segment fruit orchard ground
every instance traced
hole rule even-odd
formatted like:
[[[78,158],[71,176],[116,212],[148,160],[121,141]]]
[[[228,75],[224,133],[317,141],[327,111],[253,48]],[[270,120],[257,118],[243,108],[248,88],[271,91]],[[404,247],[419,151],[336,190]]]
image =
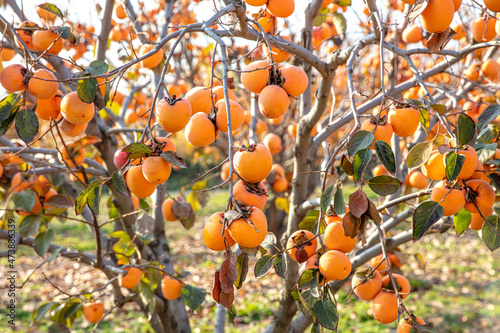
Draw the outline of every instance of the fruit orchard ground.
[[[407,257],[403,270],[411,283],[413,292],[409,298],[409,309],[436,326],[436,332],[476,332],[489,333],[500,326],[500,280],[495,277],[500,269],[500,253],[491,254],[480,240],[475,232],[469,232],[457,240],[453,230],[446,234],[425,236],[422,241],[404,247]],[[28,332],[47,332],[46,319],[30,327],[31,317],[36,305],[42,302],[58,300],[64,297],[43,279],[42,272],[53,282],[66,292],[75,293],[96,289],[106,281],[105,277],[97,271],[65,259],[59,259],[48,266],[44,266],[36,272],[18,295],[17,330]],[[278,292],[283,280],[272,274],[260,280],[255,280],[251,271],[244,286],[237,294],[235,301],[237,316],[234,326],[228,326],[226,332],[262,332],[264,327],[272,320],[272,314],[277,306]],[[169,223],[166,229],[177,262],[191,273],[186,282],[203,287],[210,293],[212,285],[212,272],[221,264],[221,255],[207,249],[202,242],[201,236],[204,218],[200,217],[198,222],[192,230],[186,231],[177,223]],[[395,332],[395,324],[384,326],[376,322],[370,314],[370,303],[356,300],[354,296],[347,302],[343,301],[349,290],[347,286],[339,294],[338,309],[342,316],[338,332]],[[128,305],[108,316],[100,326],[99,332],[152,332],[145,318],[134,313],[139,310],[134,306]],[[74,222],[61,223],[53,220],[58,244],[75,246],[81,250],[89,250],[92,243],[92,235],[85,227]],[[215,305],[208,294],[203,307],[192,315],[193,332],[212,332],[214,325]],[[23,247],[17,256],[17,266],[22,281],[41,260],[33,251]],[[212,210],[225,205],[226,192],[214,192],[207,206]],[[87,332],[91,330],[87,321],[79,317],[70,332]],[[106,308],[111,306],[111,290],[106,290],[102,298]],[[423,268],[416,257],[420,253],[426,262]],[[6,265],[4,258],[0,262],[0,273],[4,272]],[[5,308],[5,297],[1,297],[0,307]],[[191,244],[192,248],[186,248],[184,244]],[[252,270],[255,259],[251,264]],[[200,263],[195,266],[191,263]]]

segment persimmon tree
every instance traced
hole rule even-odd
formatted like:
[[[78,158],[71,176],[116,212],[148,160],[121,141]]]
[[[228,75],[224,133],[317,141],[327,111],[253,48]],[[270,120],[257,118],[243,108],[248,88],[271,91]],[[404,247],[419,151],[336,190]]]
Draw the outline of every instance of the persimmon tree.
[[[500,11],[495,1],[423,0],[389,1],[387,8],[372,0],[353,8],[349,0],[310,0],[303,6],[291,0],[160,1],[150,8],[143,2],[108,0],[94,12],[101,18],[98,29],[83,22],[70,22],[61,9],[47,2],[36,6],[37,18],[27,17],[15,0],[4,1],[16,20],[0,15],[3,36],[0,81],[6,92],[0,104],[1,162],[3,221],[0,238],[10,243],[32,247],[42,258],[38,268],[60,256],[97,268],[110,280],[95,290],[72,294],[47,279],[66,298],[38,305],[33,321],[49,319],[56,325],[71,326],[82,313],[97,328],[104,317],[129,302],[136,302],[156,332],[190,332],[191,326],[186,306],[193,310],[201,306],[208,292],[218,304],[216,332],[224,331],[224,312],[234,313],[235,288],[241,289],[248,278],[264,278],[272,269],[285,280],[278,307],[266,332],[302,332],[312,325],[312,332],[335,331],[342,314],[337,312],[337,292],[350,278],[353,292],[361,300],[373,302],[373,316],[384,325],[398,320],[398,331],[428,331],[429,325],[406,308],[411,287],[399,268],[398,246],[453,227],[459,236],[468,229],[479,230],[486,245],[492,251],[500,247],[500,226],[494,204],[500,186],[497,118],[500,114],[496,91],[500,68],[495,56],[500,29],[494,12]],[[221,252],[222,265],[215,273],[212,291],[182,283],[186,273],[175,269],[165,232],[165,221],[178,221],[189,230],[196,222],[196,212],[206,194],[218,188],[228,192],[227,208],[204,219],[203,239],[208,249]],[[89,254],[54,244],[53,219],[70,219],[87,225],[95,237],[95,251]],[[201,153],[216,159],[174,198],[167,191],[167,183],[176,177],[176,169],[189,167]],[[99,300],[100,291],[112,285],[115,305],[107,310]],[[220,173],[222,181],[209,188],[206,179]],[[9,220],[17,221],[14,240],[8,236]],[[212,16],[200,21],[201,8],[212,8]],[[249,256],[259,258],[254,267],[249,267]],[[102,227],[113,223],[113,231],[107,234]],[[371,191],[379,198],[371,201],[366,192]],[[109,216],[103,216],[102,206],[109,206]]]

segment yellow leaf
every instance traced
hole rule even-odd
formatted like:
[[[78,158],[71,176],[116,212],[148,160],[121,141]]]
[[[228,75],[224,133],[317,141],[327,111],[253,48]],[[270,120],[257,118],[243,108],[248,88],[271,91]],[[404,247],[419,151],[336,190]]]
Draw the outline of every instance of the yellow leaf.
[[[277,208],[284,211],[288,214],[289,212],[289,202],[288,198],[280,197],[275,200],[275,204]]]

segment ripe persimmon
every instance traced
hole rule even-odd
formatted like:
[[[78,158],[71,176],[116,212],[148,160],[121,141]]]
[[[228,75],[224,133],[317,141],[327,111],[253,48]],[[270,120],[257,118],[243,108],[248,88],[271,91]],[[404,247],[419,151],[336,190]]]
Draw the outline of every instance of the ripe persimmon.
[[[25,189],[27,189],[30,185],[30,177],[24,173],[18,172],[14,174],[14,175],[10,181],[10,187],[12,190],[12,192],[16,193],[20,192]]]
[[[245,2],[249,5],[254,6],[261,6],[265,5],[268,1],[269,0],[248,0]]]
[[[174,215],[172,211],[172,206],[175,201],[174,199],[169,198],[164,201],[162,205],[162,214],[165,220],[172,222],[178,220]]]
[[[356,246],[357,242],[356,238],[352,238],[345,235],[345,233],[342,222],[334,222],[328,224],[324,232],[324,243],[327,248],[331,250],[337,250],[342,252],[347,253],[351,252]]]
[[[484,0],[484,3],[486,7],[490,10],[494,12],[500,12],[500,3],[496,0]]]
[[[59,54],[63,47],[63,40],[59,34],[55,33],[50,30],[38,30],[33,33],[33,45],[36,50],[42,52],[46,52],[46,53],[55,55]]]
[[[377,164],[372,170],[372,174],[375,178],[377,176],[382,176],[384,175],[389,176],[390,174],[388,170],[387,170],[383,164]]]
[[[233,100],[229,100],[230,104],[231,126],[232,132],[242,126],[245,120],[244,115],[244,111],[240,104]],[[215,106],[217,110],[216,117],[216,123],[217,129],[223,132],[227,133],[228,129],[227,108],[225,98],[217,102]]]
[[[200,112],[204,113],[209,114],[212,109],[212,100],[211,93],[209,88],[201,87],[194,87],[185,94],[184,98],[190,102],[192,109],[192,113],[193,115]]]
[[[86,319],[91,323],[97,323],[103,317],[104,313],[104,307],[103,303],[99,300],[96,301],[83,304],[83,313]]]
[[[0,73],[0,82],[7,92],[11,93],[20,91],[25,90],[26,86],[24,82],[25,79],[26,69],[24,66],[17,64],[13,64],[4,68]]]
[[[16,52],[14,49],[3,46],[0,46],[0,60],[3,61],[9,61],[15,56]]]
[[[455,6],[453,0],[430,0],[424,10],[420,15],[420,21],[422,25],[425,30],[430,33],[435,33],[444,32],[450,25],[452,23],[455,10]]]
[[[406,318],[401,318],[398,324],[397,329],[397,333],[410,333],[412,332],[412,328],[416,326],[414,325],[413,325],[408,317],[404,317]],[[425,325],[425,321],[422,318],[418,317],[414,317],[415,322],[416,320],[417,325]],[[414,328],[413,331],[417,331]]]
[[[37,194],[38,196],[43,197],[50,191],[51,187],[50,181],[45,176],[41,175],[35,175],[33,178],[33,189]]]
[[[351,284],[354,294],[363,300],[368,301],[372,300],[380,291],[382,287],[382,278],[379,272],[376,270],[370,273],[370,269],[364,268],[354,274]],[[366,277],[368,280],[362,283],[361,283]]]
[[[370,118],[372,119],[366,119],[362,124],[361,129],[369,132],[373,132],[375,137],[374,142],[370,145],[370,149],[375,149],[375,141],[383,141],[390,145],[390,142],[394,131],[393,130],[392,125],[388,122],[380,121],[377,125],[377,121],[375,117]]]
[[[480,42],[486,42],[490,41],[494,39],[496,35],[495,27],[496,23],[496,19],[491,17],[487,19],[483,17],[479,17],[474,19],[471,26],[472,35],[475,41]]]
[[[499,64],[494,60],[490,58],[483,62],[481,66],[481,70],[484,76],[488,79],[493,82],[497,82],[499,78],[500,72],[500,64]]]
[[[380,291],[373,300],[372,310],[374,318],[378,321],[383,324],[388,324],[393,322],[398,319],[398,301],[396,295],[392,293],[384,291]]]
[[[171,163],[167,162],[163,157],[159,156],[151,156],[144,159],[142,166],[143,175],[150,183],[155,184],[161,184],[168,180],[170,176],[172,167]]]
[[[222,86],[216,86],[218,87],[214,87],[212,90],[214,101],[216,103],[221,100],[223,100],[225,99],[224,92],[224,87]],[[228,89],[228,94],[229,100],[231,100],[237,102],[238,102],[237,96],[235,94],[231,89]]]
[[[233,188],[233,195],[236,200],[240,201],[249,206],[253,206],[258,208],[262,210],[265,206],[268,198],[266,186],[263,182],[258,183],[258,188],[247,187],[243,181],[239,180],[235,184]]]
[[[469,187],[469,191],[467,195],[467,202],[464,207],[464,208],[472,213],[479,213],[479,211],[484,212],[489,209],[492,208],[495,201],[495,191],[493,187],[484,180],[476,179],[471,179],[466,182],[467,187]]]
[[[214,124],[209,118],[207,114],[202,112],[198,112],[193,115],[188,123],[185,128],[185,136],[187,141],[193,145],[198,147],[207,146],[211,144],[217,139],[218,131]]]
[[[55,96],[58,90],[58,83],[55,76],[49,71],[44,69],[38,69],[29,80],[27,87],[30,92],[38,99],[45,100],[49,99]]]
[[[317,248],[317,241],[313,233],[307,230],[298,230],[291,235],[288,240],[286,246],[288,255],[294,260],[300,263],[304,262],[316,252]]]
[[[402,40],[406,43],[408,44],[413,43],[417,43],[421,41],[423,36],[422,34],[422,30],[419,26],[415,25],[411,26],[409,26],[403,31],[402,36]]]
[[[431,195],[431,200],[439,203],[444,209],[444,216],[449,216],[454,215],[460,211],[464,207],[466,203],[465,196],[465,192],[463,189],[455,188],[449,188],[444,181],[441,181],[436,184],[433,189]],[[442,203],[440,201],[443,199]]]
[[[471,222],[469,226],[472,230],[474,230],[478,231],[482,229],[484,222],[484,220],[480,213],[472,213],[471,216]],[[484,215],[483,216],[487,218],[488,216],[493,215],[494,211],[492,207],[490,207],[490,208],[480,212]]]
[[[326,225],[328,225],[332,223],[338,222],[342,223],[343,219],[343,218],[335,214],[331,215],[326,215],[325,217],[325,221]]]
[[[83,164],[84,161],[86,157],[85,151],[83,148],[77,151],[73,151],[75,150],[70,146],[72,145],[68,145],[68,150],[64,147],[62,147],[61,151],[58,155],[58,160],[62,163],[66,162],[70,168],[73,168],[78,167]],[[74,162],[71,160],[70,153],[73,158]]]
[[[297,97],[299,96],[307,89],[309,82],[307,75],[302,69],[296,66],[291,65],[287,65],[280,68],[279,71],[284,81],[282,87],[290,96]]]
[[[138,210],[140,202],[140,199],[136,196],[132,194],[130,197],[132,202],[134,211]]]
[[[289,183],[287,179],[283,177],[281,178],[276,178],[272,185],[274,191],[278,193],[279,193],[283,192],[287,190],[289,186]]]
[[[264,59],[259,61],[255,61],[247,65],[243,70],[241,74],[241,82],[248,91],[258,94],[262,91],[267,84],[269,79],[269,69],[270,63]]]
[[[428,184],[428,180],[424,175],[423,173],[417,170],[413,171],[408,177],[408,181],[409,185],[415,188],[420,189],[424,189],[426,188]]]
[[[273,16],[281,18],[285,18],[288,17],[292,15],[295,9],[295,4],[294,0],[268,0],[267,5],[267,11],[273,15]]]
[[[330,250],[321,255],[319,262],[319,268],[321,273],[326,279],[334,281],[339,281],[343,280],[349,276],[351,272],[352,266],[350,260],[345,253],[335,250]]]
[[[275,31],[277,27],[277,21],[276,17],[272,15],[268,12],[266,11],[264,16],[260,17],[257,21],[260,25],[264,31],[266,33],[270,34],[274,34]],[[258,30],[261,30],[256,26],[254,27]]]
[[[286,51],[277,47],[271,46],[271,50],[273,57],[274,62],[279,63],[287,61],[290,56],[290,54]],[[264,42],[263,47],[263,53],[267,56],[270,52],[268,46]],[[270,56],[267,57],[270,58]]]
[[[282,116],[288,109],[290,102],[287,92],[282,88],[278,86],[274,85],[268,85],[261,90],[258,100],[259,109],[264,116],[268,118],[276,118]]]
[[[60,112],[60,106],[62,98],[62,92],[59,90],[57,90],[55,96],[49,99],[41,99],[37,100],[37,104],[35,110],[35,112],[39,118],[44,119],[42,120],[58,119]]]
[[[272,156],[268,148],[262,144],[255,144],[246,149],[242,149],[234,154],[234,160],[233,158],[234,167],[239,176],[248,182],[253,183],[257,183],[265,179],[270,174],[272,167]]]
[[[142,276],[142,272],[139,268],[135,267],[128,267],[124,269],[128,272],[125,275],[120,277],[119,280],[120,285],[128,289],[132,289],[138,285],[141,280]]]
[[[222,212],[219,212],[212,215],[206,222],[203,229],[203,240],[206,246],[210,249],[216,251],[222,251],[226,249],[225,241],[230,248],[236,243],[229,234],[228,229],[224,230],[224,236],[222,236],[222,232],[224,220],[224,216]]]
[[[269,133],[264,137],[263,142],[263,144],[267,146],[271,154],[275,154],[279,153],[282,149],[282,141],[280,137],[276,134],[274,133]]]
[[[268,228],[267,220],[265,214],[258,207],[252,207],[246,221],[243,217],[232,221],[228,228],[229,234],[238,245],[249,248],[253,248],[259,246],[264,240],[267,234]],[[253,225],[253,226],[249,224],[250,221]]]
[[[178,280],[169,276],[170,275],[166,275],[162,280],[161,285],[161,289],[164,297],[169,300],[174,300],[180,297],[183,284]]]
[[[89,103],[85,103],[78,97],[78,93],[75,91],[67,94],[62,98],[60,107],[62,116],[71,123],[77,125],[81,125],[90,122],[94,115],[95,110],[93,102]]]
[[[144,67],[152,69],[158,66],[161,62],[163,60],[164,54],[163,50],[160,47],[160,49],[151,55],[141,61],[141,63]],[[140,49],[139,52],[139,57],[143,56],[154,49],[155,45],[145,44],[143,44]]]
[[[420,123],[420,114],[418,110],[411,107],[407,107],[409,108],[391,109],[388,114],[388,121],[393,128],[394,134],[400,137],[407,137],[413,135],[417,129]]]
[[[476,166],[478,157],[475,149],[469,146],[464,146],[463,149],[458,150],[457,154],[465,156],[465,160],[461,170],[456,179],[466,179],[470,178],[475,171]],[[446,159],[447,153],[443,155],[443,164]]]
[[[434,150],[431,155],[428,161],[423,165],[421,169],[423,174],[428,178],[435,180],[442,180],[446,175],[445,167],[444,162],[444,156],[438,150]]]
[[[51,12],[39,6],[36,6],[36,11],[40,18],[44,21],[53,21],[55,20],[57,16]]]
[[[143,199],[148,197],[152,195],[155,190],[157,185],[151,183],[145,178],[143,174],[142,165],[137,165],[132,167],[125,173],[125,178],[127,186],[132,193],[138,197]]]
[[[80,125],[76,125],[69,122],[65,119],[63,119],[60,124],[60,128],[61,132],[67,136],[71,137],[75,137],[80,135],[85,132],[88,126],[88,123],[87,123]]]
[[[192,113],[192,108],[190,103],[186,98],[182,98],[177,100],[171,104],[165,99],[160,100],[156,105],[155,109],[155,113],[159,124],[165,131],[173,133],[177,132],[185,128],[189,121],[191,117]]]
[[[395,280],[398,289],[398,293],[400,294],[403,299],[407,297],[409,295],[411,288],[409,281],[403,276],[402,275],[393,273],[392,275]],[[386,275],[382,280],[382,287],[385,291],[390,292],[394,292],[392,284],[389,275]]]
[[[281,165],[276,163],[274,164],[273,164],[270,171],[274,173],[276,178],[284,178],[286,174],[284,167]]]
[[[30,50],[34,50],[33,39],[33,34],[35,30],[36,29],[40,27],[34,22],[30,21],[23,21],[16,30],[16,32],[21,39],[26,45]],[[23,49],[22,45],[19,41],[15,40],[20,48]]]

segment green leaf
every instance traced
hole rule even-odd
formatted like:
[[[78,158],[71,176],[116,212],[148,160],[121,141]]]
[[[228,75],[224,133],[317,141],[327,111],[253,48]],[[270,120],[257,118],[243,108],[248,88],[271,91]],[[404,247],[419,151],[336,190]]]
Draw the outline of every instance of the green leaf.
[[[171,164],[180,168],[187,168],[187,165],[185,161],[182,157],[178,156],[176,152],[174,151],[166,151],[160,154],[161,157],[168,162],[172,163]]]
[[[286,277],[287,269],[287,260],[286,255],[283,251],[283,253],[277,254],[273,261],[273,264],[276,274],[281,277],[284,278]]]
[[[477,126],[478,131],[481,131],[488,126],[489,123],[491,122],[500,115],[500,105],[490,105],[482,112],[478,119]]]
[[[125,157],[128,159],[133,159],[142,158],[147,156],[147,154],[151,154],[152,151],[151,148],[144,144],[140,143],[133,143],[128,145],[122,149],[125,152],[130,153]]]
[[[115,254],[118,256],[130,257],[131,256],[136,252],[134,247],[129,243],[131,242],[124,242],[122,239],[114,244],[112,248]]]
[[[39,126],[38,119],[34,109],[23,108],[16,114],[15,121],[15,127],[19,137],[27,144],[28,144],[34,139],[38,132]]]
[[[51,242],[52,242],[54,235],[54,230],[52,229],[46,229],[46,230],[40,233],[35,237],[34,244],[34,249],[37,253],[39,255],[43,257],[43,256],[48,250]]]
[[[44,205],[59,208],[69,208],[74,206],[73,199],[66,195],[61,194],[57,194],[52,196],[45,202],[44,201]]]
[[[454,151],[449,151],[445,156],[445,170],[447,179],[451,181],[452,180],[456,179],[462,169],[463,165],[465,161],[465,156],[460,154],[458,154]]]
[[[415,211],[413,215],[413,240],[415,241],[420,239],[427,230],[441,218],[444,214],[444,208],[436,202],[432,201],[427,201],[420,204]]]
[[[238,277],[234,284],[237,289],[239,289],[243,286],[243,282],[247,279],[246,278],[248,272],[248,268],[249,256],[245,253],[243,252],[239,254],[237,262]]]
[[[426,134],[429,134],[430,120],[429,112],[427,109],[419,107],[418,109],[420,114],[420,123],[421,123],[424,130],[425,130]]]
[[[389,144],[388,145],[385,141],[379,140],[380,141],[376,141],[374,145],[377,156],[378,156],[382,163],[389,172],[394,175],[396,171],[395,160],[395,158],[392,150]]]
[[[469,226],[471,222],[471,212],[470,212],[463,208],[454,216],[454,222],[455,230],[458,236],[460,236]]]
[[[476,151],[478,158],[482,164],[484,164],[491,159],[494,155],[497,147],[497,143],[478,143],[473,147]]]
[[[96,93],[98,89],[98,83],[96,79],[94,78],[90,78],[92,79],[82,79],[78,81],[77,91],[78,93],[78,97],[84,102],[90,104],[94,100]],[[83,78],[92,76],[89,74],[86,74],[81,76]]]
[[[77,313],[83,306],[84,305],[80,302],[69,302],[66,310],[64,314],[64,318],[67,320],[69,319]]]
[[[340,7],[344,7],[352,5],[351,4],[351,0],[336,0],[335,3],[337,3]]]
[[[99,206],[104,179],[100,178],[92,181],[86,189],[80,193],[76,200],[75,209],[76,214],[78,215],[82,212],[84,207],[88,204],[90,209],[97,215],[99,211]]]
[[[57,32],[57,33],[61,35],[61,38],[69,40],[71,38],[72,34],[74,39],[75,38],[74,36],[71,31],[70,27],[64,26],[58,26],[57,28],[56,26]]]
[[[323,23],[325,22],[329,12],[327,7],[321,9],[320,10],[315,18],[313,22],[313,26],[319,26]]]
[[[273,265],[273,256],[269,255],[264,255],[259,259],[255,265],[254,270],[254,274],[256,278],[260,278],[268,274],[271,269],[272,269]]]
[[[181,296],[183,299],[185,303],[190,309],[194,311],[195,310],[204,302],[206,294],[205,290],[201,288],[195,287],[188,285],[184,285],[181,290]]]
[[[299,224],[299,229],[302,230],[316,231],[316,225],[320,214],[319,210],[311,210],[313,211],[309,211],[302,221]]]
[[[59,304],[55,302],[49,302],[47,303],[43,303],[33,314],[33,321],[36,322],[36,321],[41,319],[50,311],[53,306]]]
[[[48,3],[44,3],[37,6],[48,11],[54,14],[60,18],[63,19],[63,14],[61,10],[56,6],[52,4]]]
[[[320,206],[323,212],[326,212],[331,203],[334,191],[334,187],[335,186],[331,185],[327,187],[321,195],[320,202]]]
[[[474,120],[469,116],[463,113],[461,113],[458,118],[456,134],[459,147],[467,144],[474,139],[476,127]]]
[[[27,237],[35,234],[38,233],[40,226],[42,218],[42,216],[40,215],[35,215],[31,215],[25,216],[21,221],[19,225],[19,231],[22,237]]]
[[[497,138],[499,134],[499,130],[498,130],[497,126],[489,126],[482,130],[481,130],[477,138],[477,141],[481,143],[489,144]]]
[[[0,102],[0,135],[4,135],[5,133],[10,127],[14,121],[22,105],[19,103],[22,99],[22,95],[18,94],[11,94],[3,98]]]
[[[121,172],[116,172],[112,177],[112,182],[115,188],[121,193],[127,196],[130,196],[130,193],[128,187],[127,187],[125,179]]]
[[[105,104],[108,104],[109,101],[111,88],[111,84],[106,84],[105,88],[105,92],[104,99]]]
[[[337,215],[340,215],[345,214],[346,210],[345,207],[345,203],[342,188],[338,188],[334,196],[334,210]]]
[[[105,62],[97,60],[93,60],[86,69],[92,76],[97,76],[105,74],[108,71],[109,67]]]
[[[397,192],[401,186],[402,182],[395,178],[390,176],[377,176],[372,178],[368,182],[369,187],[372,191],[381,196],[386,196]]]
[[[329,292],[325,292],[323,297],[317,300],[313,307],[313,313],[320,325],[325,328],[335,331],[337,330],[338,322],[339,318],[336,305],[331,298]]]
[[[360,151],[367,148],[372,144],[375,139],[373,133],[364,130],[360,130],[353,135],[352,136],[347,144],[347,149],[350,157],[355,155]]]
[[[317,282],[317,279],[318,269],[306,269],[301,275],[299,279],[298,284],[299,289],[307,289],[314,285],[315,281]]]
[[[368,148],[366,149],[361,150],[354,156],[353,161],[353,170],[354,174],[353,177],[355,182],[356,182],[362,178],[363,174],[371,159],[372,155],[372,150]]]
[[[432,140],[430,141],[422,142],[417,144],[412,148],[408,154],[407,161],[407,167],[410,169],[414,169],[419,167],[423,165],[428,161],[430,157],[432,152],[433,144]]]
[[[332,21],[338,33],[339,34],[344,35],[346,31],[347,26],[347,22],[344,16],[341,14],[337,12],[333,12],[335,13],[332,13]]]
[[[14,194],[12,199],[15,205],[16,209],[18,209],[29,212],[33,209],[36,203],[36,195],[34,191],[28,189]]]
[[[500,226],[499,219],[497,215],[491,215],[486,218],[493,228],[493,229],[485,222],[482,229],[482,237],[484,242],[491,251],[497,250],[500,246],[500,236],[497,234],[500,234]]]
[[[115,231],[109,234],[108,236],[114,238],[118,238],[119,240],[128,243],[126,242],[130,242],[130,237],[125,231],[119,230],[120,231]]]
[[[350,176],[354,175],[353,174],[353,168],[352,164],[345,154],[343,155],[341,159],[341,167],[344,173],[345,173]]]
[[[434,104],[429,106],[435,111],[441,115],[445,113],[446,111],[446,106],[442,104]]]
[[[500,192],[500,175],[493,173],[489,174],[486,175],[491,179],[492,183],[498,192],[499,190]]]

